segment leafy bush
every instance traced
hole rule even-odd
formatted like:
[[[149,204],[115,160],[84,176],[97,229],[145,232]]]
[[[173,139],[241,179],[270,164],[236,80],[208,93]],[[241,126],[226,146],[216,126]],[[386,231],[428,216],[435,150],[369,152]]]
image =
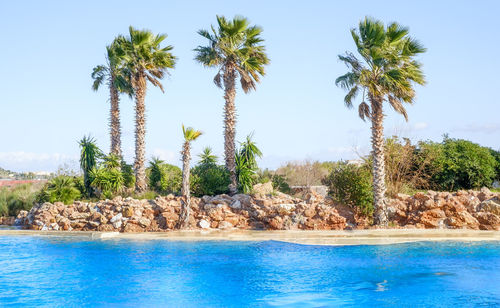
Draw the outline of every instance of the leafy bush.
[[[59,202],[63,202],[64,204],[68,204],[72,203],[77,199],[81,197],[82,193],[77,187],[78,183],[82,180],[77,177],[71,177],[62,175],[54,178],[48,182],[45,186],[40,192],[36,198],[37,202],[52,202],[50,203]]]
[[[496,170],[495,168],[496,174],[495,179],[496,181],[500,181],[500,151],[496,151],[492,149],[490,149],[490,152],[491,154],[495,159],[497,163],[496,164]]]
[[[29,211],[35,203],[37,194],[38,194],[41,188],[41,184],[23,184],[13,187],[4,187],[0,188],[0,216],[16,216],[20,210],[25,210]]]
[[[324,178],[328,176],[335,167],[336,163],[332,162],[324,162],[314,161],[314,162],[306,160],[301,162],[288,162],[286,165],[282,166],[276,170],[275,174],[283,176],[287,180],[288,185],[293,186],[308,186],[321,185]]]
[[[372,176],[370,170],[366,165],[360,167],[342,162],[337,165],[337,166],[323,182],[323,183],[329,187],[329,192],[333,199],[340,203],[347,205],[353,208],[357,208],[364,214],[370,216],[374,213],[373,212]]]
[[[218,165],[212,162],[206,162],[196,165],[191,171],[191,191],[194,196],[200,197],[204,195],[214,195],[228,193],[228,186],[230,183],[230,178],[229,173],[224,166]]]
[[[92,169],[90,173],[90,177],[92,180],[91,185],[99,191],[98,195],[103,196],[106,198],[112,198],[114,193],[118,193],[122,190],[124,185],[124,181],[122,173],[120,169],[116,168],[109,168],[102,166],[101,167]]]
[[[123,185],[127,188],[133,188],[135,185],[136,177],[135,179],[134,171],[132,165],[128,164],[124,161],[122,161],[121,166],[122,173],[123,179]]]
[[[483,186],[491,187],[497,175],[497,161],[488,148],[483,147],[470,141],[445,137],[439,150],[440,154],[437,159],[433,162],[435,168],[438,170],[432,179],[437,189],[446,190],[453,190],[479,188]]]
[[[180,193],[182,178],[182,172],[180,168],[176,166],[168,164],[158,158],[153,158],[148,169],[149,177],[149,184],[150,188],[158,193],[165,194],[173,193],[176,194]]]

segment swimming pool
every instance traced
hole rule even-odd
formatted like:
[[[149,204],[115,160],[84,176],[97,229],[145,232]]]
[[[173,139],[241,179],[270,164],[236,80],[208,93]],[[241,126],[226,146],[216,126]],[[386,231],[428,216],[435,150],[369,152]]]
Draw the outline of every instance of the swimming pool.
[[[224,241],[188,242],[156,240],[136,241],[121,239],[91,240],[87,238],[63,237],[0,236],[0,303],[4,305],[55,306],[167,306],[171,307],[272,306],[405,306],[500,305],[500,242],[427,242],[374,246],[308,246],[271,241],[261,242],[229,242]]]

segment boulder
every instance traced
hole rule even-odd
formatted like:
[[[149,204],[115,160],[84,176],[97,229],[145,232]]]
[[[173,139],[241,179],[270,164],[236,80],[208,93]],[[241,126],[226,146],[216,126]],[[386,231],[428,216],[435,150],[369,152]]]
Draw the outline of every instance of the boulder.
[[[265,183],[259,183],[254,185],[252,189],[252,194],[257,195],[265,195],[272,194],[274,190],[272,184],[272,182],[267,182]]]
[[[496,215],[500,215],[500,199],[499,197],[495,197],[490,199],[482,201],[478,206],[478,210],[484,212],[492,213]]]
[[[198,224],[199,227],[203,229],[208,229],[210,228],[210,224],[207,220],[203,219],[201,219]]]

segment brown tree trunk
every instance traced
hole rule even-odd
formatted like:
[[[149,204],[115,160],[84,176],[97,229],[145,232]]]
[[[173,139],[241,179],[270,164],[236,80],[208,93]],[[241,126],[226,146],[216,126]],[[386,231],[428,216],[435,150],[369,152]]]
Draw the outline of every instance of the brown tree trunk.
[[[230,194],[236,194],[238,185],[237,182],[236,172],[235,149],[236,120],[235,99],[236,91],[235,87],[236,73],[235,69],[231,64],[225,67],[223,78],[225,91],[224,100],[225,98],[224,117],[225,161],[225,165],[230,174],[230,178],[231,182],[229,186],[229,190]]]
[[[372,146],[373,168],[373,185],[374,207],[375,212],[374,217],[375,223],[383,227],[387,226],[388,222],[385,200],[385,194],[386,190],[385,181],[384,139],[383,124],[383,117],[384,119],[382,104],[383,102],[381,98],[370,97],[372,114]]]
[[[111,105],[110,112],[110,128],[111,134],[110,132],[111,144],[110,153],[121,157],[122,154],[121,149],[121,130],[120,119],[119,100],[119,96],[118,91],[114,85],[114,78],[111,78],[109,87],[110,89],[110,101]]]
[[[145,76],[141,74],[136,77],[135,84],[135,94],[136,100],[135,111],[136,115],[135,130],[135,158],[134,167],[136,179],[135,187],[135,191],[139,193],[144,192],[147,187],[146,183],[145,164],[145,136],[146,132],[145,113],[145,99],[147,87]]]
[[[180,218],[179,223],[179,228],[185,228],[189,226],[190,206],[190,166],[189,168],[191,158],[190,151],[190,145],[188,141],[184,142],[182,154],[183,159],[182,178],[182,185],[181,189],[182,199],[181,203],[182,205]]]

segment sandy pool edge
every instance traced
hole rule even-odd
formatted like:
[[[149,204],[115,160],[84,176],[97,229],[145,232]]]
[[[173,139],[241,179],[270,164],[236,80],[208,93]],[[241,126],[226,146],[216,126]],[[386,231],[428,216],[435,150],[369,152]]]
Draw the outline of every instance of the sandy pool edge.
[[[500,241],[500,231],[461,230],[410,229],[375,229],[373,230],[331,231],[310,231],[298,230],[274,231],[240,230],[212,230],[208,231],[198,230],[140,233],[99,232],[87,231],[45,231],[23,230],[0,230],[0,236],[37,236],[60,237],[86,237],[90,239],[103,239],[156,240],[187,241],[266,241],[270,240],[309,245],[378,245],[425,241],[462,241],[466,242],[477,241]]]

